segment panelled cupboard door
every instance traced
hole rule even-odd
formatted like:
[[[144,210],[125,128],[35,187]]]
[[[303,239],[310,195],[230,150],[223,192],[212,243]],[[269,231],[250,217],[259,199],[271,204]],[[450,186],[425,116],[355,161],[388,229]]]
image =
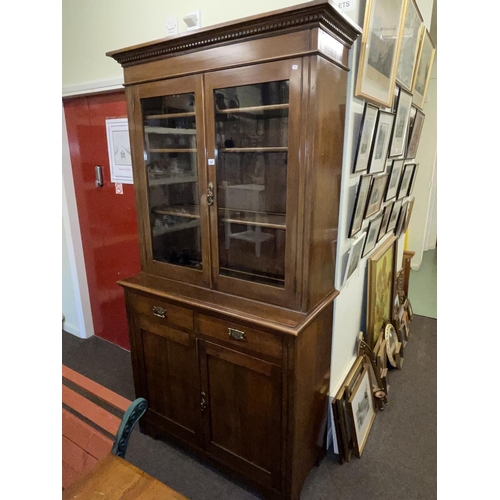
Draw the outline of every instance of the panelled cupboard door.
[[[139,323],[143,349],[143,370],[142,377],[146,392],[145,396],[148,402],[149,417],[152,421],[185,441],[201,446],[200,394],[199,375],[195,339],[193,335],[141,318]]]
[[[302,59],[289,60],[254,65],[247,67],[212,72],[204,74],[206,103],[208,180],[214,187],[214,203],[208,208],[210,213],[213,284],[217,290],[294,308],[297,241],[299,151],[300,145],[300,113],[302,66]]]
[[[267,488],[280,489],[281,467],[281,449],[282,433],[281,424],[282,392],[281,369],[277,366],[261,360],[206,341],[198,340],[202,391],[203,431],[206,453]]]
[[[208,219],[205,189],[207,185],[204,153],[205,149],[202,83],[202,76],[197,75],[144,84],[127,89],[130,130],[136,186],[136,201],[139,218],[139,231],[141,242],[141,261],[144,272],[199,285],[210,286]]]

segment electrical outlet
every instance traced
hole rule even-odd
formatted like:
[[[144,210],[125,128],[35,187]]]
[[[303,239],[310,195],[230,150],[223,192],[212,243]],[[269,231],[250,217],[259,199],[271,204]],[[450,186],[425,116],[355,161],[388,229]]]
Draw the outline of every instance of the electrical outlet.
[[[167,18],[166,26],[167,36],[169,36],[174,35],[178,33],[178,20],[177,16],[170,16],[168,17]]]

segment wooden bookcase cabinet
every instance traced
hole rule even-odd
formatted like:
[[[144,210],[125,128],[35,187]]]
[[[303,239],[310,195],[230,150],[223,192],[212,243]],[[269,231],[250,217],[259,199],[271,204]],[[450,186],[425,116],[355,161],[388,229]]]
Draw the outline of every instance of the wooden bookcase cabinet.
[[[324,451],[329,382],[333,301],[338,292],[333,288],[343,146],[348,52],[360,31],[328,1],[320,0],[109,53],[124,69],[141,253],[141,273],[119,282],[125,289],[136,393],[150,402],[140,428],[149,435],[169,437],[224,470],[243,478],[269,498],[298,498],[305,478]]]

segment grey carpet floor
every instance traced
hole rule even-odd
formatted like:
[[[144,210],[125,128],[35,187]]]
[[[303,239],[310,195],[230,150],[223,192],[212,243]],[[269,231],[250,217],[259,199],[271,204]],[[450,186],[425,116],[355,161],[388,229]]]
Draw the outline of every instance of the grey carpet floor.
[[[389,404],[384,411],[377,414],[361,459],[353,458],[350,463],[339,465],[336,455],[330,450],[319,466],[311,471],[302,490],[301,500],[374,500],[391,498],[408,499],[437,499],[437,320],[416,315],[413,320],[402,371],[394,370],[389,373],[390,388],[388,398]],[[247,500],[261,498],[242,483],[238,483],[173,445],[147,437],[135,429],[127,450],[127,460],[192,500]],[[130,353],[97,337],[81,340],[63,331],[62,340],[62,363],[129,399],[134,399],[134,393]]]

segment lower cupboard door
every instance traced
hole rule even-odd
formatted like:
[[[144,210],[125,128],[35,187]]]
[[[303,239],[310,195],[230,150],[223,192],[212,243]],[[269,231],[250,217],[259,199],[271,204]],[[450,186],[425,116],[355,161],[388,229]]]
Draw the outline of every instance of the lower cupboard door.
[[[203,431],[206,452],[218,460],[250,479],[268,488],[280,490],[281,479],[282,407],[282,389],[281,368],[265,361],[198,339],[202,386]]]
[[[171,328],[165,328],[150,324],[147,329],[141,324],[141,331],[144,354],[144,380],[146,384],[148,407],[148,419],[158,427],[186,441],[200,446],[202,442],[201,434],[199,370],[196,353],[196,342],[193,336],[187,334]]]

